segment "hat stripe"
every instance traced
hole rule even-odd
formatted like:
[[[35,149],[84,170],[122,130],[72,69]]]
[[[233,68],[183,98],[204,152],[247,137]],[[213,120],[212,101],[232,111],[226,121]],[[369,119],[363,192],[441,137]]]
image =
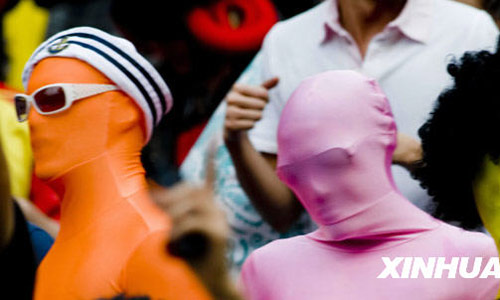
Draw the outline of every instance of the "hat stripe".
[[[145,78],[146,78],[153,88],[158,96],[162,107],[163,113],[166,109],[166,101],[164,95],[160,89],[156,82],[151,76],[136,60],[132,58],[120,49],[114,45],[103,39],[97,36],[91,34],[85,33],[74,33],[66,36],[74,36],[91,39],[101,43],[113,50],[127,60],[140,71]]]
[[[49,45],[53,42],[61,38],[74,36],[78,37],[91,39],[100,43],[106,46],[130,62],[134,67],[138,69],[151,85],[155,91],[158,96],[162,108],[162,112],[165,112],[167,108],[166,101],[163,93],[160,88],[156,82],[151,76],[136,60],[132,58],[123,51],[114,45],[103,39],[97,36],[92,34],[79,32],[75,32],[55,37],[49,41],[46,42],[44,46],[39,48],[31,57],[36,57],[36,55],[45,49]]]
[[[74,41],[68,41],[67,44],[75,44],[88,49],[100,55],[111,63],[120,70],[134,83],[141,93],[145,99],[151,111],[153,119],[153,124],[157,124],[157,118],[156,109],[154,104],[149,94],[145,89],[143,85],[141,84],[137,78],[133,76],[133,74],[117,61],[109,55],[103,51],[91,45],[82,42]]]
[[[145,109],[149,115],[150,110],[147,106],[146,100],[136,86],[118,69],[100,55],[96,54],[94,51],[75,45],[67,44],[71,46],[66,50],[65,50],[55,54],[63,56],[69,55],[79,59],[88,60],[94,67],[102,72],[106,75],[113,81],[119,85],[123,85],[122,90],[144,104]],[[162,112],[162,108],[158,97],[153,88],[142,74],[126,59],[102,44],[94,40],[73,36],[65,38],[65,44],[69,41],[76,41],[95,47],[113,58],[117,63],[121,65],[131,73],[145,89],[150,97],[157,113],[157,123],[161,120],[165,112]],[[122,46],[124,51],[128,51],[126,47]],[[128,54],[135,57],[133,52]],[[166,99],[169,96],[165,94]],[[153,129],[156,124],[153,123]],[[142,63],[139,59],[137,62]],[[145,65],[146,70],[149,69]],[[151,76],[155,76],[153,72]]]

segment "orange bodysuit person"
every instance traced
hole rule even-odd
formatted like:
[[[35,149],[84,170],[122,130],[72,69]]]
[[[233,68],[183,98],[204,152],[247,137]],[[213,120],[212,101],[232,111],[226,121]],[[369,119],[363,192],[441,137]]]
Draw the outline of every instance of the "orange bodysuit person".
[[[19,119],[28,118],[30,127],[36,174],[55,188],[62,196],[60,231],[52,248],[40,265],[37,275],[34,299],[39,300],[95,299],[123,294],[130,296],[148,296],[152,299],[209,299],[210,297],[198,279],[184,262],[167,254],[165,248],[169,225],[167,217],[154,205],[149,197],[143,168],[140,159],[140,151],[149,138],[152,128],[169,106],[156,101],[153,108],[145,106],[144,98],[160,99],[151,86],[159,86],[167,94],[168,90],[159,76],[145,60],[137,59],[138,55],[128,42],[91,28],[78,28],[57,35],[40,46],[27,64],[24,75],[27,93],[16,98]],[[70,84],[99,84],[116,86],[73,102],[61,110],[59,101],[66,101],[78,93],[86,93],[79,87],[74,88],[73,94],[59,90],[46,90],[47,85]],[[111,49],[118,53],[114,61],[122,65],[116,69],[99,61],[99,57],[111,58]],[[144,67],[154,82],[141,80],[139,72]],[[142,98],[128,85],[141,84]],[[133,64],[118,59],[118,54],[133,59]],[[127,81],[129,73],[139,79]],[[124,68],[130,72],[119,73]],[[165,108],[160,112],[154,108]]]

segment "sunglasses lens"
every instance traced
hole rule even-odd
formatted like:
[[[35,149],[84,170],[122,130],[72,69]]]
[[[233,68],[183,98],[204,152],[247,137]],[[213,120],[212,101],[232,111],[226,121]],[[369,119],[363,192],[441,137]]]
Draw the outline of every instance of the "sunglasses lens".
[[[27,119],[28,111],[28,102],[26,98],[22,96],[17,96],[14,98],[15,104],[15,105],[18,121],[24,121]]]
[[[59,87],[49,87],[37,92],[34,96],[34,100],[38,108],[43,112],[52,112],[60,109],[64,107],[65,103],[65,96],[63,88]]]

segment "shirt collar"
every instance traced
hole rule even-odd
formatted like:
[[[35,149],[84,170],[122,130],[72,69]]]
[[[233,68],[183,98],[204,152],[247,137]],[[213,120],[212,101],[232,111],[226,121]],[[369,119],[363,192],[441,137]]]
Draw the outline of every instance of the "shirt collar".
[[[348,34],[346,30],[341,26],[339,18],[339,14],[337,0],[328,0],[322,5],[325,5],[325,9],[323,9],[324,14],[322,17],[322,24],[324,31],[324,35],[321,35],[321,39],[320,42],[323,43],[330,40],[334,35],[343,36],[347,36]]]
[[[432,22],[433,0],[408,0],[400,15],[386,26],[386,28],[393,28],[398,30],[407,37],[418,42],[425,43],[427,42],[430,36]],[[323,21],[324,33],[321,37],[321,43],[325,42],[331,39],[333,35],[344,36],[348,35],[347,31],[340,25],[338,6],[337,0],[327,0],[325,4],[326,8],[324,11]]]

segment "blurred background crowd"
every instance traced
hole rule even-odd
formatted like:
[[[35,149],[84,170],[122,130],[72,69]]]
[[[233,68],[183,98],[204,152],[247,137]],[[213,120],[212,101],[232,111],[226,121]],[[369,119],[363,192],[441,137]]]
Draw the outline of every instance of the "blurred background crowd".
[[[151,61],[167,82],[175,100],[174,108],[158,127],[152,140],[143,152],[143,160],[148,176],[161,185],[170,186],[180,180],[178,168],[214,110],[237,78],[258,50],[267,30],[280,18],[288,18],[313,6],[320,1],[308,0],[284,1],[280,0],[238,1],[197,0],[193,1],[158,1],[150,0],[142,2],[123,0],[34,1],[30,0],[9,0],[0,2],[1,17],[0,74],[3,100],[11,99],[15,92],[22,90],[21,72],[32,51],[45,39],[60,31],[77,26],[91,26],[131,40],[139,51]],[[13,194],[27,199],[34,188],[32,200],[46,213],[57,218],[58,214],[58,199],[36,178],[31,178],[32,163],[26,124],[10,123],[10,127],[15,126],[17,139],[4,142],[4,146],[12,149],[7,154],[11,174],[18,174]]]
[[[33,164],[27,123],[17,123],[10,101],[15,93],[23,90],[21,76],[24,65],[33,51],[42,41],[63,30],[78,26],[90,26],[127,39],[154,65],[170,88],[174,101],[173,109],[160,123],[147,147],[143,150],[142,159],[148,177],[160,185],[169,187],[181,180],[179,168],[215,110],[259,50],[266,33],[277,21],[290,18],[322,2],[318,0],[205,0],[173,1],[144,0],[140,1],[126,0],[0,0],[0,139],[10,176],[10,188],[26,218],[44,228],[53,237],[57,236],[60,201],[56,193],[31,173]],[[462,0],[461,2],[486,10],[500,26],[500,0]],[[42,240],[40,257],[48,250]]]
[[[149,174],[162,184],[170,185],[178,180],[177,169],[199,129],[208,118],[236,78],[257,51],[264,34],[277,19],[277,10],[283,19],[311,7],[316,1],[257,1],[248,5],[244,0],[218,6],[213,3],[218,1],[150,1],[139,4],[135,1],[82,0],[72,1],[1,1],[2,25],[2,43],[1,47],[2,81],[13,89],[21,90],[21,71],[30,54],[41,41],[62,30],[78,26],[91,26],[116,35],[121,35],[131,40],[141,52],[150,59],[168,82],[176,102],[174,109],[164,121],[149,147],[145,150],[144,161]],[[197,9],[202,21],[196,16],[189,18]],[[211,20],[212,13],[217,19],[211,24],[205,24]],[[230,31],[234,28],[238,28],[238,34]],[[210,13],[210,19],[205,18]]]
[[[128,0],[78,0],[68,1],[46,0],[6,0],[0,2],[1,26],[0,69],[4,98],[8,98],[9,92],[22,90],[21,73],[25,63],[36,46],[46,38],[62,30],[78,26],[91,26],[116,35],[121,35],[132,41],[139,51],[151,61],[168,83],[175,100],[173,111],[164,119],[143,154],[143,161],[149,177],[168,187],[179,180],[178,168],[214,110],[258,50],[267,30],[279,19],[286,19],[314,6],[319,0],[285,0],[233,1],[201,0],[185,1],[161,1],[147,0],[139,2]],[[487,10],[496,20],[500,20],[500,1],[490,0],[461,0],[466,3]],[[17,195],[27,197],[29,193],[29,181],[18,183]],[[31,163],[24,157],[24,167]]]

